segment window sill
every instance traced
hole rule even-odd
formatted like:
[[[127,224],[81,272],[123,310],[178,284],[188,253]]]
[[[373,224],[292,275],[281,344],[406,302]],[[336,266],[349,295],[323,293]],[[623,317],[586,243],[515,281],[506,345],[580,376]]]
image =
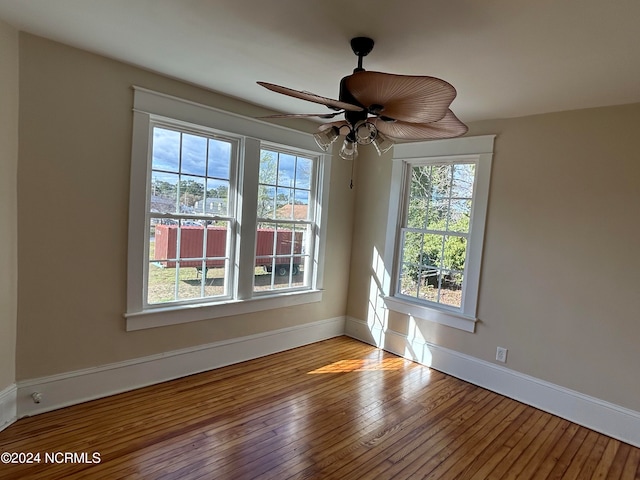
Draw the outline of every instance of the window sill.
[[[263,296],[245,300],[230,300],[221,302],[194,304],[154,308],[138,312],[129,312],[125,314],[127,331],[131,331],[158,327],[192,322],[229,316],[245,314],[291,306],[322,301],[322,290],[309,290],[302,292],[295,292],[270,296]]]
[[[383,300],[387,309],[437,323],[469,332],[474,333],[477,319],[473,317],[469,317],[459,313],[446,311],[432,308],[394,297],[384,296]]]

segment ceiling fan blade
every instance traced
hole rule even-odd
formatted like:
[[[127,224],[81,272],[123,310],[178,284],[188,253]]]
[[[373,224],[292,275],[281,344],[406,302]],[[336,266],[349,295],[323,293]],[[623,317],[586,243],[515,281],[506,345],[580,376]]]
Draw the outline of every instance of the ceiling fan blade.
[[[398,121],[394,122],[386,122],[379,119],[374,123],[379,132],[392,139],[402,141],[454,138],[465,134],[468,130],[467,126],[459,120],[451,110],[447,110],[445,116],[439,121],[428,123],[414,123]]]
[[[347,121],[343,120],[342,121],[338,121],[326,123],[319,126],[318,131],[323,131],[335,126],[339,129],[344,126],[348,126],[349,125]]]
[[[345,102],[317,95],[310,92],[300,91],[281,86],[274,84],[263,82],[256,82],[260,85],[272,91],[293,97],[328,106],[329,108],[351,111],[360,111],[364,110],[362,107]]]
[[[447,112],[449,106],[456,96],[456,89],[446,81],[434,77],[398,75],[371,71],[361,71],[353,74],[346,78],[346,87],[354,98],[373,113],[378,114],[404,122],[419,123],[428,123],[438,121],[444,117]],[[377,113],[375,106],[383,106],[382,110]]]
[[[327,119],[333,118],[336,116],[344,113],[344,111],[337,111],[339,112],[329,113],[305,114],[277,114],[259,117],[256,118],[266,119],[273,118],[275,119],[280,118],[302,118],[315,117]]]

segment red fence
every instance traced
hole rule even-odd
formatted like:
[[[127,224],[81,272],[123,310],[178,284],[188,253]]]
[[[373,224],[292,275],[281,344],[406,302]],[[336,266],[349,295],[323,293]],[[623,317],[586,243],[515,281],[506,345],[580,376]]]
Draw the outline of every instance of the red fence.
[[[295,243],[292,253],[292,240],[294,233],[290,230],[277,230],[267,229],[258,229],[256,243],[256,266],[272,267],[273,255],[289,255],[285,258],[276,258],[276,265],[282,264],[288,266],[290,262],[290,254],[298,254],[293,257],[293,265],[299,265],[302,261],[302,242],[303,236],[301,231],[295,232]],[[178,226],[174,225],[155,225],[155,246],[154,259],[164,267],[175,268],[177,255]],[[223,227],[207,227],[207,234],[206,257],[218,257],[220,258],[206,260],[206,267],[223,267],[225,263],[227,229]],[[201,258],[203,255],[204,227],[198,226],[182,226],[180,240],[180,259],[191,258]],[[202,260],[180,260],[180,267],[202,267]]]

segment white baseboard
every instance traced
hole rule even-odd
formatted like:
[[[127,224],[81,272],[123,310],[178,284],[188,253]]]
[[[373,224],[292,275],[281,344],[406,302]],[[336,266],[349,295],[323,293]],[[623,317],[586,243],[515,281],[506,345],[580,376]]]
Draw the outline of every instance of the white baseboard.
[[[338,336],[344,334],[345,317],[334,318],[297,326],[164,353],[106,365],[18,382],[17,389],[17,417],[21,418],[158,383],[268,355]],[[32,395],[37,392],[41,395],[40,403],[35,403]]]
[[[17,420],[17,388],[16,384],[12,384],[0,391],[0,432]]]
[[[515,371],[510,369],[427,342],[422,339],[411,339],[407,335],[388,329],[371,327],[364,321],[347,316],[345,330],[347,335],[458,378],[516,400],[635,446],[640,448],[640,413]]]

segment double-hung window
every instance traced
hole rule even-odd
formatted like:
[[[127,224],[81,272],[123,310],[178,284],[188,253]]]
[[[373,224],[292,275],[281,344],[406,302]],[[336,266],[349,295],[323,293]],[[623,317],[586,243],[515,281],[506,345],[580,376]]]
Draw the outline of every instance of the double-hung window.
[[[310,284],[311,277],[307,274],[312,272],[311,260],[313,251],[315,206],[314,201],[315,184],[314,177],[314,161],[310,158],[271,147],[264,147],[260,153],[257,217],[256,252],[256,265],[261,266],[271,275],[255,277],[254,292],[260,292],[303,287]]]
[[[239,314],[321,300],[323,256],[326,220],[320,216],[326,208],[330,159],[317,151],[312,136],[136,87],[134,91],[134,120],[132,153],[129,235],[127,308],[127,329],[132,330]]]
[[[469,331],[474,331],[475,325],[481,261],[494,136],[483,136],[394,146],[393,186],[390,204],[385,260],[394,267],[387,286],[386,304],[390,309]]]
[[[148,189],[148,215],[149,231],[145,243],[148,250],[148,261],[145,266],[146,302],[148,306],[188,302],[198,299],[222,299],[231,297],[234,274],[233,263],[237,225],[235,214],[235,185],[238,157],[238,139],[222,136],[206,130],[189,130],[167,123],[151,121],[151,174]]]

